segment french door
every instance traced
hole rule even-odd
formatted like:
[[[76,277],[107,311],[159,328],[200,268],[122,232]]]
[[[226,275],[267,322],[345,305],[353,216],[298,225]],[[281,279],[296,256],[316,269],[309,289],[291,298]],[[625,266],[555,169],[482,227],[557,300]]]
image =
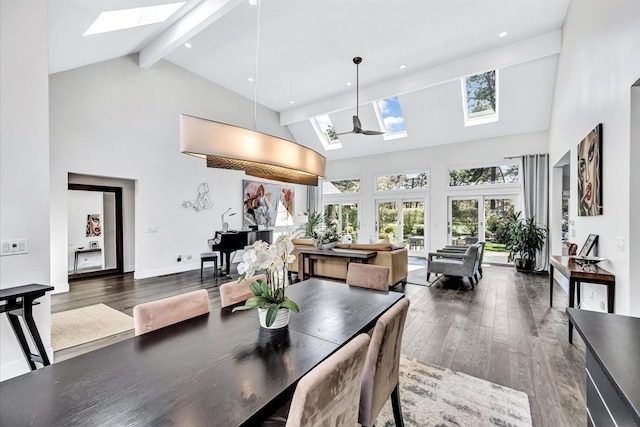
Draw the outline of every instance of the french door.
[[[388,241],[391,243],[403,243],[407,244],[410,256],[426,256],[426,229],[425,200],[422,198],[401,198],[403,199],[385,200],[376,200],[376,207],[377,214],[376,219],[376,230],[379,241]]]
[[[506,231],[505,222],[509,214],[519,209],[517,195],[485,195],[475,196],[453,196],[448,198],[448,244],[456,246],[467,246],[478,241],[486,241],[484,259],[489,262],[502,263],[507,263],[508,252],[505,247],[506,239]]]

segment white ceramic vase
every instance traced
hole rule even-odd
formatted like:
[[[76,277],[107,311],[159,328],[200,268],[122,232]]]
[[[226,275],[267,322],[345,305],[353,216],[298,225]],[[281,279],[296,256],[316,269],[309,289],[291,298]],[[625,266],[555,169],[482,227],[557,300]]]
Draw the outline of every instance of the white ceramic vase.
[[[288,325],[290,316],[290,310],[287,308],[281,308],[279,309],[274,322],[271,326],[266,326],[266,319],[268,308],[257,308],[261,327],[267,329],[278,329],[286,327]]]
[[[329,243],[324,243],[321,245],[321,249],[324,250],[329,250],[334,248],[337,244],[337,242],[331,242]]]

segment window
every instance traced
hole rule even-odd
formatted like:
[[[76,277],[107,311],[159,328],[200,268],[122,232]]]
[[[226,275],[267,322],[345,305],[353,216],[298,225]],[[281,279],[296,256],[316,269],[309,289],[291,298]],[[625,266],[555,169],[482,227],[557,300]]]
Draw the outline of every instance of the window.
[[[406,129],[399,101],[397,95],[379,100],[374,104],[380,125],[385,130],[384,139],[387,140],[400,138],[408,136],[407,135]]]
[[[320,115],[311,120],[312,124],[315,130],[317,135],[321,142],[325,150],[339,149],[343,147],[328,115]]]
[[[505,164],[503,165],[466,169],[455,169],[449,170],[449,187],[455,187],[501,184],[515,184],[519,182],[519,169],[518,164]]]
[[[345,180],[323,181],[323,194],[331,194],[354,193],[358,193],[360,190],[360,179],[348,179],[350,180]]]
[[[465,126],[470,126],[480,124],[484,124],[498,121],[497,73],[497,69],[462,78],[465,119]]]
[[[403,190],[426,189],[428,185],[428,172],[423,172],[421,173],[412,173],[380,176],[376,177],[376,191],[388,191]]]

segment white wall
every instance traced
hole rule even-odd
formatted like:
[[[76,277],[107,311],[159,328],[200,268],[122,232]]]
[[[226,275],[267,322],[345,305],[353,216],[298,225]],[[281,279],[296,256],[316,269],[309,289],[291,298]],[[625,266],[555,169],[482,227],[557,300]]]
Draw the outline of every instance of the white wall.
[[[104,220],[103,197],[102,192],[83,191],[75,190],[68,193],[68,270],[73,272],[75,257],[75,250],[81,247],[89,249],[91,241],[97,241],[102,251],[84,254],[80,254],[77,266],[79,270],[88,267],[92,267],[95,269],[103,269],[105,248],[104,240],[105,230]],[[86,237],[87,214],[100,214],[102,232],[100,236]]]
[[[135,278],[141,278],[199,268],[199,254],[207,249],[207,239],[212,237],[215,230],[221,229],[220,216],[230,206],[241,212],[242,204],[242,179],[247,176],[242,172],[206,168],[204,160],[179,153],[179,114],[184,113],[252,128],[253,102],[165,61],[161,61],[150,69],[139,68],[135,57],[123,57],[50,76],[52,222],[57,223],[52,235],[52,247],[66,249],[67,173],[119,177],[136,180],[135,223]],[[277,114],[261,106],[258,111],[258,131],[292,139],[287,129],[280,126]],[[198,184],[208,182],[213,208],[199,212],[182,207],[182,201],[196,199]],[[52,259],[52,281],[57,285],[66,283],[66,260]],[[242,215],[227,218],[231,229],[240,229]],[[177,263],[177,254],[182,255],[184,261]],[[149,227],[156,228],[158,232],[147,232]]]
[[[589,233],[599,234],[598,255],[609,259],[602,266],[616,274],[616,313],[640,315],[640,301],[631,302],[631,288],[640,286],[637,276],[632,279],[630,275],[630,263],[638,263],[638,259],[630,259],[629,247],[639,247],[638,238],[630,235],[630,221],[638,221],[639,213],[637,205],[632,211],[628,195],[640,191],[639,182],[630,180],[630,87],[640,76],[640,3],[636,0],[612,0],[604,2],[589,0],[576,0],[571,2],[563,29],[562,49],[559,60],[550,131],[550,164],[555,164],[567,151],[571,149],[571,173],[576,174],[577,143],[599,123],[603,123],[603,216],[578,217],[575,197],[571,200],[569,214],[575,224],[576,236],[571,238],[581,246]],[[583,307],[600,311],[601,302],[606,301],[606,287],[599,285],[586,285],[583,289]],[[625,250],[621,252],[615,249],[616,236],[625,239]],[[575,174],[571,181],[571,194],[578,194]],[[554,217],[550,226],[556,230],[560,227],[559,219]],[[552,249],[554,254],[559,254],[559,248],[555,245]],[[551,186],[560,186],[557,176]]]
[[[49,152],[48,91],[48,28],[46,0],[1,0],[0,5],[0,224],[0,239],[29,238],[29,253],[24,255],[0,257],[0,288],[4,289],[32,283],[49,284],[50,225],[49,220]],[[6,318],[4,314],[0,318],[0,381],[27,372],[29,369]],[[45,348],[50,349],[50,296],[39,298],[40,305],[34,307],[34,314]]]
[[[446,203],[448,195],[460,194],[460,190],[453,192],[448,190],[448,168],[453,167],[471,167],[475,165],[482,166],[488,163],[505,162],[504,157],[525,154],[545,153],[548,149],[548,137],[546,132],[535,132],[491,139],[443,145],[415,150],[409,150],[388,154],[368,156],[352,159],[331,161],[327,168],[327,179],[361,178],[361,189],[359,206],[361,231],[358,238],[360,242],[367,242],[372,238],[376,238],[375,227],[375,197],[383,198],[386,196],[374,193],[374,176],[387,173],[419,172],[428,170],[430,174],[430,189],[427,195],[427,251],[442,247],[446,244],[447,230],[447,208]],[[410,193],[409,197],[422,193]]]

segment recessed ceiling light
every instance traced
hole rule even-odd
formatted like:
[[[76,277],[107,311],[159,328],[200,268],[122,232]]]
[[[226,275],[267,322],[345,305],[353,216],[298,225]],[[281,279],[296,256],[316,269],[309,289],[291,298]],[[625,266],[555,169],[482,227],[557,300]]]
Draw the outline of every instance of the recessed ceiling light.
[[[249,77],[248,80],[249,82],[253,82],[254,80],[254,78],[253,77]]]
[[[347,82],[346,85],[347,86],[351,86],[352,83],[351,82]]]
[[[502,38],[506,36],[507,36],[508,33],[506,31],[502,31],[504,32],[499,33],[498,37]]]
[[[398,67],[401,69],[405,69],[407,67],[406,64],[403,64]]]
[[[187,42],[188,43],[186,43],[183,45],[187,48],[192,48],[192,44]]]
[[[289,102],[290,104],[294,104],[296,102],[294,100],[290,100]]]
[[[183,6],[187,2],[181,2],[171,3],[146,7],[135,8],[101,12],[98,17],[84,34],[84,36],[103,33],[120,30],[142,26],[156,23],[163,22],[167,19]]]
[[[248,0],[248,3],[252,6],[258,5],[257,4],[258,0]]]

